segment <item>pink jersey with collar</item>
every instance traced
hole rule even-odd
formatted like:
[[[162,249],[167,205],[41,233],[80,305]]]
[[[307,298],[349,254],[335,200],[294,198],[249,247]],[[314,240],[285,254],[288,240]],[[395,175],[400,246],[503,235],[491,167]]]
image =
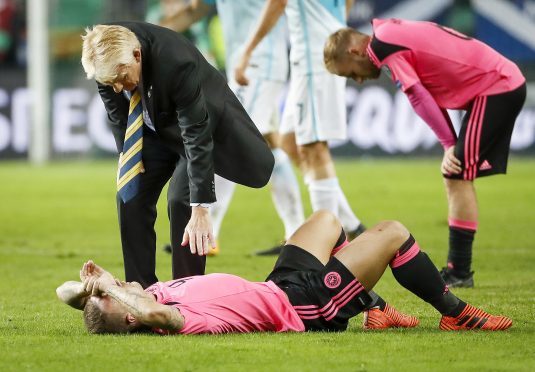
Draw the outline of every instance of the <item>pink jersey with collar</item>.
[[[455,31],[430,22],[421,22],[392,19],[385,20],[373,19],[374,36],[368,47],[368,54],[378,67],[387,66],[392,74],[392,78],[405,91],[415,84],[419,82],[428,90],[441,108],[456,109],[465,108],[477,96],[497,94],[510,91],[519,87],[526,80],[516,65],[487,45],[475,39],[469,38]]]
[[[146,289],[156,297],[157,302],[167,305],[175,306],[185,318],[185,326],[177,333],[188,334],[208,333],[212,334],[227,333],[245,333],[259,331],[269,331],[274,332],[297,331],[301,332],[305,330],[303,323],[293,308],[284,292],[272,282],[250,282],[240,277],[228,274],[210,274],[202,276],[194,276],[166,282],[158,282]],[[153,329],[156,333],[169,334],[167,330]]]

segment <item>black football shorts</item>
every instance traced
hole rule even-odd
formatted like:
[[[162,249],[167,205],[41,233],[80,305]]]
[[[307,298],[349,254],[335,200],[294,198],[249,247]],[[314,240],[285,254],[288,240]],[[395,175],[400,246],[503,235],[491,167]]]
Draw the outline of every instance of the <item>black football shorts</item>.
[[[290,302],[303,322],[307,331],[342,331],[347,328],[349,319],[361,312],[373,301],[362,285],[348,269],[333,256],[325,266],[314,255],[299,247],[287,244],[282,249],[273,271],[269,275],[266,280],[272,281],[286,293]]]
[[[472,180],[476,178],[506,172],[511,139],[515,121],[520,112],[526,97],[526,83],[514,90],[500,94],[476,97],[463,118],[458,140],[455,146],[454,155],[461,161],[463,172],[456,175],[443,175],[447,178]]]

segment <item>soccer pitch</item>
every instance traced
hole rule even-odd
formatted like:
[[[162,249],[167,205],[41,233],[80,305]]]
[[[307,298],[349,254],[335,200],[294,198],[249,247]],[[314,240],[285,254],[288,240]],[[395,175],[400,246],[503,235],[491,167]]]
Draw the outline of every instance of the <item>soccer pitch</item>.
[[[490,312],[510,316],[514,323],[510,331],[493,333],[481,332],[449,333],[438,330],[439,313],[396,284],[389,268],[375,290],[401,311],[418,316],[422,322],[417,329],[368,332],[361,331],[362,316],[355,317],[346,333],[272,334],[224,335],[220,336],[88,335],[84,328],[81,313],[63,304],[56,298],[55,287],[67,280],[76,280],[82,262],[89,258],[123,278],[122,260],[114,195],[116,161],[62,162],[39,168],[16,162],[0,164],[0,274],[0,371],[41,370],[80,370],[273,371],[293,371],[460,370],[535,370],[535,211],[535,159],[511,158],[508,176],[496,176],[476,181],[480,210],[479,226],[474,251],[475,288],[454,290],[460,297]],[[341,184],[354,210],[368,227],[384,219],[396,219],[403,222],[438,266],[443,265],[447,251],[446,199],[439,170],[439,159],[423,160],[394,160],[336,161]],[[273,267],[275,257],[252,257],[251,252],[272,246],[282,238],[283,232],[267,189],[256,190],[239,187],[234,197],[220,236],[221,255],[208,260],[207,271],[232,273],[261,282]],[[165,199],[163,194],[159,205],[157,271],[160,280],[170,280],[170,256],[161,250],[169,236]],[[303,198],[309,212],[307,192],[303,187]]]

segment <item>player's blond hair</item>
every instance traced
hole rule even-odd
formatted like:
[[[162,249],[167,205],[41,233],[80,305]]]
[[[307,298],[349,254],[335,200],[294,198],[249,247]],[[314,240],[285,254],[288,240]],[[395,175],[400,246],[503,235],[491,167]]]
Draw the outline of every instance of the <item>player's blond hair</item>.
[[[90,28],[86,28],[85,33],[82,37],[83,42],[83,46],[81,62],[88,79],[94,79],[101,83],[108,83],[112,82],[117,78],[118,72],[118,68],[123,65],[128,65],[135,62],[133,52],[135,48],[140,48],[140,43],[135,34],[131,31],[123,26],[111,25],[97,25]]]
[[[367,36],[351,28],[342,28],[330,35],[327,40],[324,47],[324,63],[327,70],[332,73],[336,75],[336,63],[342,59],[347,53],[347,49],[350,42],[354,37]]]
[[[126,333],[131,331],[132,327],[125,322],[121,322],[120,319],[123,316],[114,316],[118,314],[105,314],[94,301],[87,301],[83,313],[84,322],[86,327],[89,332],[94,334],[115,333]]]

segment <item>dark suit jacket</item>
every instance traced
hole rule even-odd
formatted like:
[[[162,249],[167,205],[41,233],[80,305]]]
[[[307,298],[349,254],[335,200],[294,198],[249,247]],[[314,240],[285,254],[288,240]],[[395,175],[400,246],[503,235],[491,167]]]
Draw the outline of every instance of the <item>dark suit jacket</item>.
[[[268,181],[272,172],[274,160],[270,150],[254,124],[236,97],[228,87],[223,75],[213,68],[187,39],[168,29],[141,22],[120,22],[114,24],[126,27],[135,33],[141,45],[141,62],[144,99],[152,122],[158,135],[166,145],[178,153],[186,152],[191,202],[214,202],[213,171],[226,179],[251,187],[263,187]],[[115,93],[111,87],[98,84],[98,90],[105,105],[119,152],[122,151],[129,104],[122,93]]]

